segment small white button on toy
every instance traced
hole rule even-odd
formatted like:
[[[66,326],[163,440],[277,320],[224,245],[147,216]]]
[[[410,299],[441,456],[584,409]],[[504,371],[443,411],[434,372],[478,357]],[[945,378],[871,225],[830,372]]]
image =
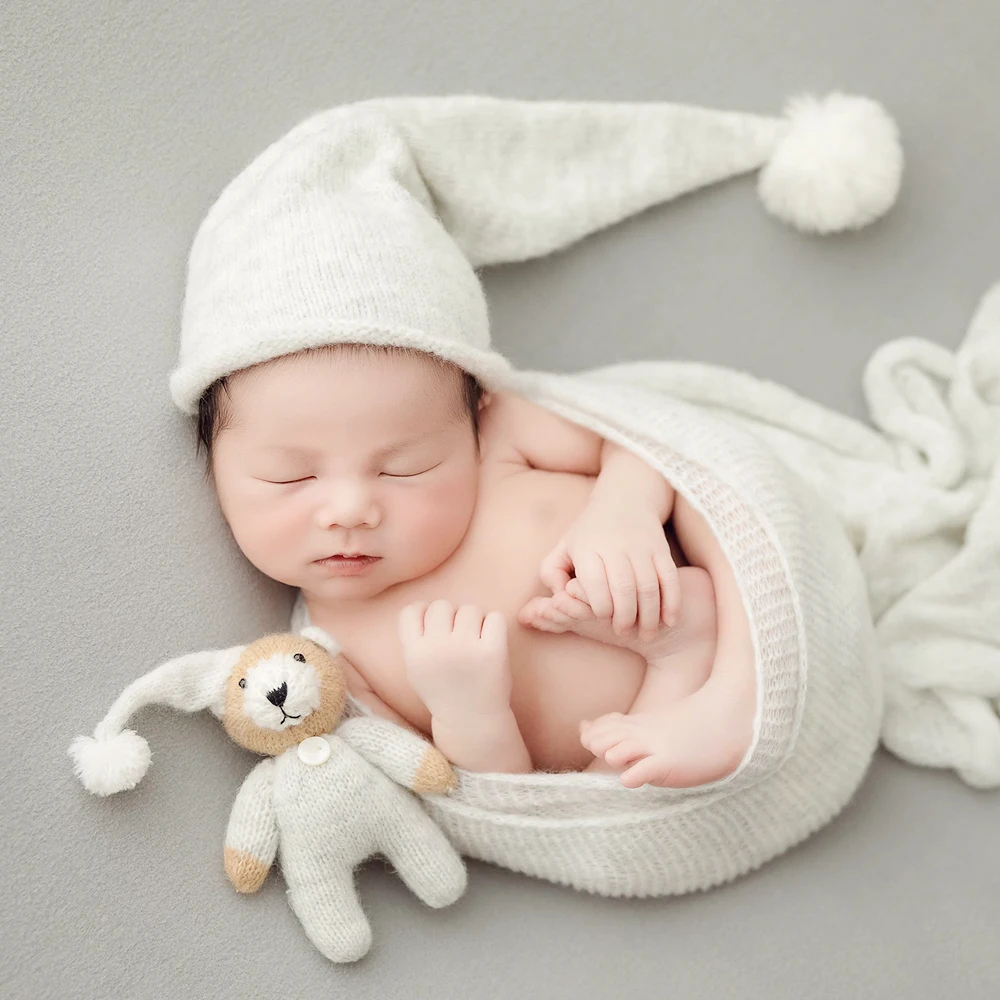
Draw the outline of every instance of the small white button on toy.
[[[309,765],[320,765],[327,761],[331,754],[331,746],[327,740],[319,736],[314,736],[304,739],[298,746],[298,755],[303,762]]]

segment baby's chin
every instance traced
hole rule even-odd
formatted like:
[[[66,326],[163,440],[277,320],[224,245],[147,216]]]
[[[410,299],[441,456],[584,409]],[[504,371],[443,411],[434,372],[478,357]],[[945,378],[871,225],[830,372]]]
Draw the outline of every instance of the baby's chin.
[[[319,565],[311,565],[295,578],[291,585],[300,588],[308,600],[345,602],[367,600],[375,597],[392,587],[411,578],[390,560],[384,557],[358,574],[344,575],[333,573]]]

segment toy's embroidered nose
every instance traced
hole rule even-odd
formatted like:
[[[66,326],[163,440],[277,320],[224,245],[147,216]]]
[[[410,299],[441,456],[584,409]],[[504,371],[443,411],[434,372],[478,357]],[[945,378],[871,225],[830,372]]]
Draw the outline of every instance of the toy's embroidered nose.
[[[287,696],[287,682],[283,682],[279,687],[268,692],[266,696],[267,700],[277,707],[281,707]]]

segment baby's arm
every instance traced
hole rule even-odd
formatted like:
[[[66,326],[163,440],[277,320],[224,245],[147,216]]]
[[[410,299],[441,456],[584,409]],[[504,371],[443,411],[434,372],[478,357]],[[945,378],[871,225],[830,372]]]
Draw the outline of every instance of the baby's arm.
[[[489,714],[474,714],[459,712],[454,714],[432,715],[432,735],[435,745],[453,765],[467,771],[486,773],[527,773],[533,770],[532,763],[517,722],[508,704]]]
[[[592,497],[596,503],[611,499],[616,503],[651,503],[659,515],[661,524],[670,517],[674,500],[673,488],[658,471],[626,448],[603,438],[595,432],[564,418],[535,403],[509,392],[495,392],[483,420],[483,429],[496,444],[509,450],[532,469],[597,477]]]
[[[418,602],[401,610],[399,626],[408,680],[431,714],[431,734],[437,748],[458,768],[475,772],[526,773],[534,768],[510,705],[511,675],[508,657],[506,618],[500,611],[485,615],[473,605],[463,605],[456,610],[446,599],[430,603]]]

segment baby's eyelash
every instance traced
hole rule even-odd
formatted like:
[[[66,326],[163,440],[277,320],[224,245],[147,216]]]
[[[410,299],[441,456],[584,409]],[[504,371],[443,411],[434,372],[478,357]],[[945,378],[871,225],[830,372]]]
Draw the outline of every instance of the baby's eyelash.
[[[405,475],[393,474],[384,472],[379,474],[393,478],[413,478],[431,471],[439,466],[441,463],[438,464],[430,468],[414,474]]]
[[[404,475],[397,474],[393,474],[385,472],[379,473],[380,476],[385,476],[391,478],[413,478],[427,473],[438,467],[441,463],[430,468],[417,473]],[[292,480],[282,481],[268,480],[265,479],[260,481],[273,485],[290,485],[307,481],[317,477],[309,476]]]

